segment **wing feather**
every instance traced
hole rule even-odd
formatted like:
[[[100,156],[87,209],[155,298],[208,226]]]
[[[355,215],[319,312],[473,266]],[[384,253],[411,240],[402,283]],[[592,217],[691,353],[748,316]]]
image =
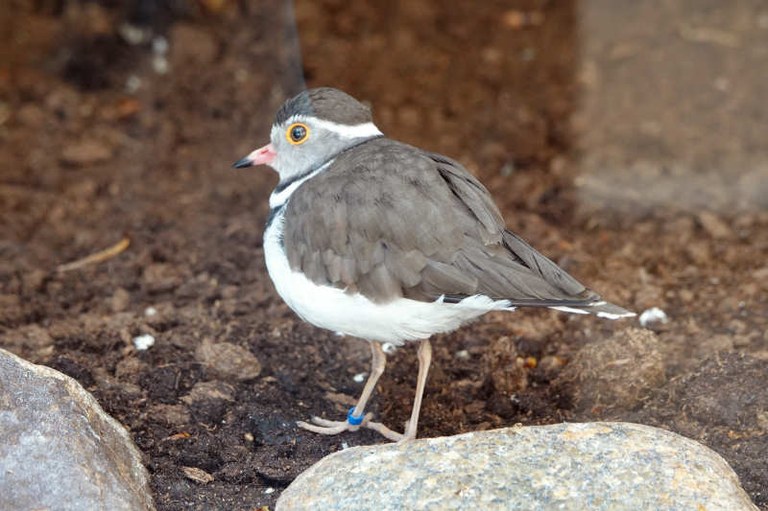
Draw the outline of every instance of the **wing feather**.
[[[477,294],[532,306],[587,305],[600,298],[517,236],[506,230],[500,213],[488,192],[478,180],[459,164],[451,159],[387,139],[376,139],[343,154],[324,172],[305,183],[295,191],[286,207],[284,242],[291,269],[303,271],[312,282],[364,293],[375,301],[385,302],[401,297],[432,301],[442,296],[454,301]]]

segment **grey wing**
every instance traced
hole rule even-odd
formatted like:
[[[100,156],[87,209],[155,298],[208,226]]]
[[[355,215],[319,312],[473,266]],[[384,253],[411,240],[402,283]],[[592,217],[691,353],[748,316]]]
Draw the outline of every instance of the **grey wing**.
[[[442,297],[454,302],[477,293],[496,299],[507,299],[516,305],[546,306],[561,305],[587,305],[599,298],[517,236],[505,229],[502,218],[486,189],[468,171],[452,160],[387,140],[383,140],[340,157],[330,169],[302,185],[291,197],[286,210],[284,242],[291,269],[303,271],[313,282],[363,293],[376,301],[385,302],[401,297],[430,301]]]

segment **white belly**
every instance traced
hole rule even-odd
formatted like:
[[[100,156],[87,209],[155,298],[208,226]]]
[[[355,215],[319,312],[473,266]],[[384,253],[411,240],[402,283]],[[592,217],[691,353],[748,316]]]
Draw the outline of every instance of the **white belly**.
[[[350,294],[341,289],[314,284],[301,273],[291,270],[280,240],[284,213],[280,211],[264,233],[264,253],[269,274],[280,296],[301,318],[317,326],[363,339],[400,344],[406,341],[425,339],[436,333],[449,332],[491,310],[509,310],[509,304],[506,300],[495,301],[488,297],[480,295],[469,297],[456,304],[444,303],[440,300],[433,302],[424,302],[403,298],[384,304],[374,303],[361,294]]]

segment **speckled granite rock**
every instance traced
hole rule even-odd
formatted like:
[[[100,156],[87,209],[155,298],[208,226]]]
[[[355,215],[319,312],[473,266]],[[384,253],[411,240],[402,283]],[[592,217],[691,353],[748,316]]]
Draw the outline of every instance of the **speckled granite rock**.
[[[513,428],[403,443],[350,448],[326,457],[301,475],[284,491],[277,503],[277,511],[313,509],[351,511],[482,509],[487,510],[679,510],[733,511],[757,509],[742,489],[734,472],[720,456],[697,442],[661,429],[626,423],[587,423]]]
[[[146,471],[141,462],[141,456],[124,428],[102,410],[91,394],[84,390],[75,380],[50,368],[32,364],[0,348],[0,509],[6,510],[98,510],[154,510]]]

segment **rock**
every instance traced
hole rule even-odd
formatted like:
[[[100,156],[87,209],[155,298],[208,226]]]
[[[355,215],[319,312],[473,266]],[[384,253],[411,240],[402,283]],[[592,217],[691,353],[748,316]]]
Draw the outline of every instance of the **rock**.
[[[142,288],[151,293],[159,293],[173,290],[179,286],[184,282],[184,278],[178,267],[172,264],[166,263],[154,263],[144,268],[141,279]]]
[[[732,235],[732,230],[729,225],[724,222],[724,221],[714,214],[708,211],[702,211],[697,218],[703,229],[714,239],[721,239],[730,238]]]
[[[603,408],[630,408],[637,404],[641,398],[665,382],[665,376],[663,359],[659,349],[659,340],[653,332],[636,328],[627,328],[616,333],[608,339],[587,344],[579,350],[574,358],[563,370],[555,382],[563,394],[569,397],[575,411],[598,411]]]
[[[61,158],[64,163],[75,166],[87,166],[106,161],[112,158],[113,152],[111,148],[100,142],[93,140],[86,140],[79,143],[68,145],[63,149]]]
[[[208,373],[223,380],[232,378],[241,381],[257,378],[261,371],[261,365],[258,359],[249,351],[239,346],[227,342],[214,343],[205,338],[195,353],[195,358],[206,367]]]
[[[219,381],[212,381],[208,382],[200,382],[196,383],[189,393],[180,400],[190,405],[203,401],[216,400],[222,400],[230,402],[234,401],[235,388],[227,383]]]
[[[585,423],[513,428],[392,444],[349,448],[328,456],[299,476],[282,494],[277,503],[277,511],[305,509],[333,509],[337,511],[350,511],[410,509],[437,510],[459,509],[576,510],[701,509],[739,511],[757,509],[741,487],[735,473],[719,455],[699,443],[665,430],[629,423]]]
[[[113,294],[111,298],[109,303],[110,307],[113,312],[123,312],[127,310],[130,304],[131,297],[128,291],[123,288],[117,288]]]
[[[74,380],[50,368],[32,364],[0,348],[0,476],[0,509],[79,509],[154,510],[147,473],[141,462],[141,456],[124,427],[104,412],[93,397]]]

